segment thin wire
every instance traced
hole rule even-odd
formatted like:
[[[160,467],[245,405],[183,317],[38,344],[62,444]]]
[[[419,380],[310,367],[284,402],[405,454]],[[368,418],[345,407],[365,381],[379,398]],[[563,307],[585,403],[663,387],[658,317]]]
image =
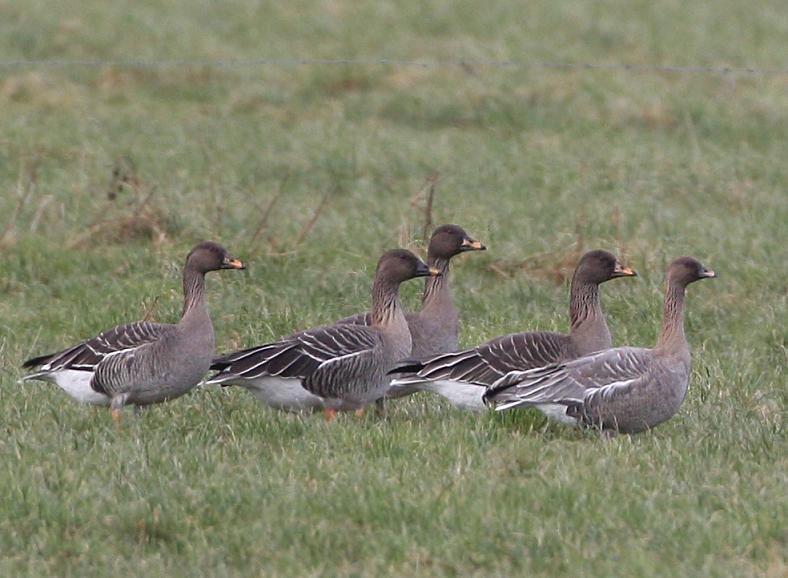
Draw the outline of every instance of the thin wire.
[[[465,59],[445,60],[361,59],[261,58],[257,59],[156,59],[108,60],[93,59],[69,60],[0,60],[0,68],[55,67],[63,68],[70,67],[165,68],[189,66],[194,67],[210,67],[227,68],[265,66],[286,67],[309,66],[386,66],[413,67],[433,69],[458,67],[463,68],[476,67],[510,69],[598,70],[650,73],[771,76],[788,76],[788,68],[772,68],[717,66],[683,66],[648,64],[549,62],[532,62],[509,60],[487,60]]]

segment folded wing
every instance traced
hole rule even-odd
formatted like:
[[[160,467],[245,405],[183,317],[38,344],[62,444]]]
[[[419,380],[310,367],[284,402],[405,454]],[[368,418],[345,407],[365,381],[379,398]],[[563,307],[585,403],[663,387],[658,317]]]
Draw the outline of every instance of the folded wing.
[[[563,357],[568,347],[568,338],[563,335],[547,332],[531,332],[506,335],[492,340],[477,347],[457,352],[444,354],[419,362],[410,362],[399,369],[409,373],[397,377],[396,383],[442,380],[464,382],[490,386],[509,372],[548,365],[555,363]]]
[[[212,384],[231,383],[268,376],[299,379],[306,390],[322,397],[339,397],[343,389],[354,383],[361,376],[367,375],[375,364],[382,345],[381,337],[375,329],[364,325],[338,324],[305,331],[276,342],[235,352],[215,359],[211,368],[220,371],[206,382]]]
[[[626,389],[647,372],[653,360],[653,352],[647,349],[623,347],[608,350],[560,364],[522,371],[513,371],[500,378],[485,395],[485,400],[496,405],[498,410],[521,406],[544,404],[583,404],[594,398],[604,398]]]
[[[142,321],[115,327],[65,350],[59,352],[29,359],[22,366],[26,368],[39,368],[37,375],[63,370],[71,370],[94,371],[97,365],[107,356],[118,352],[136,348],[147,343],[156,342],[175,326]]]

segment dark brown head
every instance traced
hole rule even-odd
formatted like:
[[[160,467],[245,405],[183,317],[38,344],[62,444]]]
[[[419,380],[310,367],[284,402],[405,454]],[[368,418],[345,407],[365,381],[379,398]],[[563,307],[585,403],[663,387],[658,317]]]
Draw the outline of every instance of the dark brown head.
[[[437,269],[429,267],[410,251],[402,249],[398,249],[385,252],[378,261],[376,272],[376,279],[397,285],[407,280],[418,277],[437,276],[441,274]]]
[[[623,266],[617,258],[612,254],[603,250],[593,250],[584,254],[577,266],[575,272],[575,279],[580,282],[592,284],[599,284],[620,277],[630,277],[637,276],[637,272],[627,266]]]
[[[186,259],[186,267],[191,268],[204,274],[210,271],[225,269],[245,269],[245,265],[239,260],[234,258],[220,245],[215,242],[207,241],[199,244],[192,249]]]
[[[675,259],[669,266],[667,275],[668,283],[684,287],[696,281],[703,279],[716,277],[716,273],[712,270],[708,269],[695,259],[687,256]]]
[[[486,250],[486,246],[472,238],[460,227],[456,225],[449,224],[440,226],[434,230],[428,248],[428,257],[435,258],[449,259],[458,254],[467,251],[482,250]]]

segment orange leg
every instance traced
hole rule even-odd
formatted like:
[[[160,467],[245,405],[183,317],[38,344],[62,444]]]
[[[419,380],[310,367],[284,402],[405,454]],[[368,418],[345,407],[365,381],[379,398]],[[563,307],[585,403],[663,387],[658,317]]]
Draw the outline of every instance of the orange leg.
[[[365,412],[365,409],[363,408],[359,408],[354,411],[355,416],[359,418],[363,417]]]
[[[333,409],[324,409],[324,416],[326,420],[327,421],[331,421],[335,419],[337,415],[337,410]]]
[[[120,422],[122,418],[122,410],[117,408],[112,408],[111,410],[111,414],[112,418],[116,423],[120,423]]]

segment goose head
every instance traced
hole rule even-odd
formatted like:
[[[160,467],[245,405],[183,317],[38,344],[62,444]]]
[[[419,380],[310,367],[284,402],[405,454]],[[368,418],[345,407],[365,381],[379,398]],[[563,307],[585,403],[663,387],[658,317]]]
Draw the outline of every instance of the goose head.
[[[435,229],[431,237],[428,249],[428,254],[430,258],[450,259],[454,256],[467,251],[483,251],[487,248],[480,242],[470,237],[459,225],[447,224]]]

